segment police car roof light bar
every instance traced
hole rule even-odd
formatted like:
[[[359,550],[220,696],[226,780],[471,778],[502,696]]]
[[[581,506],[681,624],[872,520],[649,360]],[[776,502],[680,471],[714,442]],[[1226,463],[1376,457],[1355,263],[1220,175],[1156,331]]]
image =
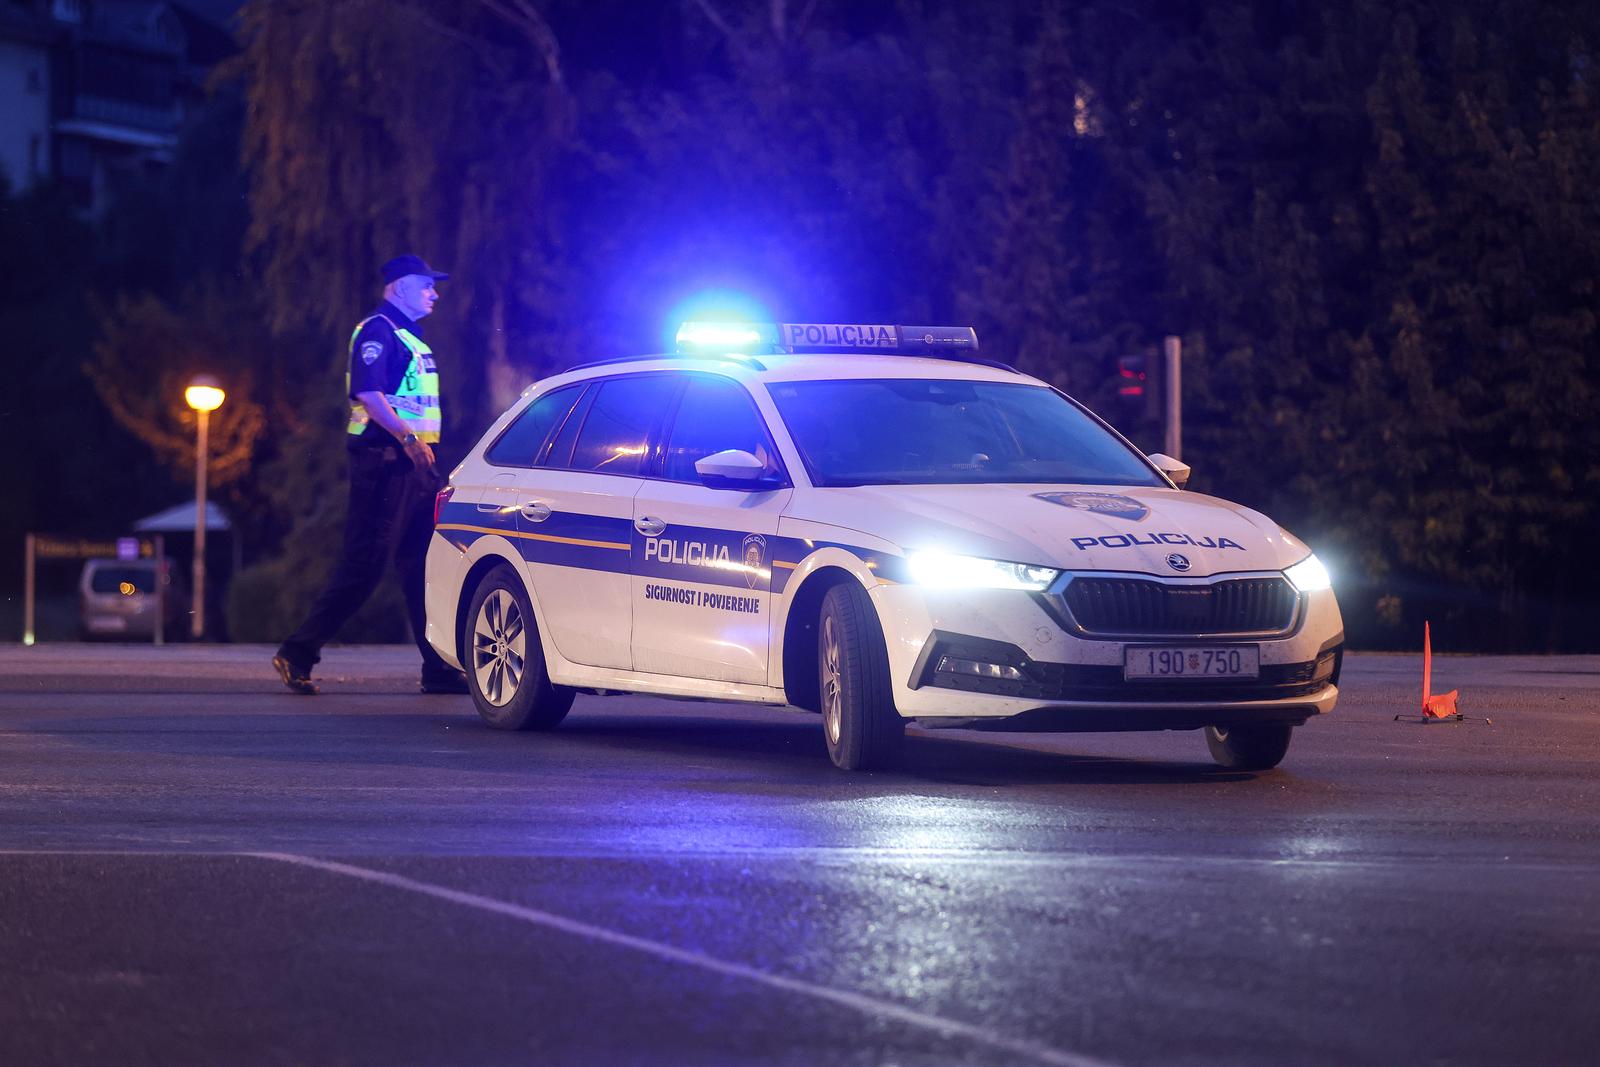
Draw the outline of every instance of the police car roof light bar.
[[[884,352],[925,355],[951,352],[976,353],[978,346],[975,330],[970,327],[938,326],[899,326],[883,324],[781,324],[778,329],[780,347],[790,352],[817,350],[869,353]]]
[[[979,350],[975,331],[972,327],[859,324],[700,322],[684,322],[675,337],[680,354],[702,354],[708,351],[727,352],[804,352],[808,351],[915,354],[969,358]]]

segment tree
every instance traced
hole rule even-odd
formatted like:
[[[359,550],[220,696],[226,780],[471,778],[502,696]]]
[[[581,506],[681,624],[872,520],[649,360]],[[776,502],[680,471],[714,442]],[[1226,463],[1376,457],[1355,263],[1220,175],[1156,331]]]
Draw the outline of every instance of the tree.
[[[86,372],[98,396],[117,423],[147,446],[181,483],[195,468],[196,414],[183,399],[185,387],[197,374],[220,371],[227,377],[228,401],[209,418],[208,479],[226,501],[231,495],[235,518],[242,520],[257,510],[245,484],[253,468],[266,422],[266,405],[255,368],[265,364],[262,341],[248,302],[230,301],[216,293],[200,291],[187,297],[180,314],[152,295],[122,296],[96,310],[102,329]]]
[[[1506,622],[1563,616],[1544,602],[1600,599],[1577,552],[1596,525],[1593,284],[1600,220],[1585,185],[1600,155],[1592,51],[1600,16],[1575,3],[1511,13],[1483,0],[1453,7],[1363,0],[1336,11],[1306,5],[1125,3],[963,5],[940,0],[857,6],[778,0],[695,0],[642,7],[619,0],[490,0],[444,8],[411,0],[292,0],[247,8],[245,49],[234,69],[249,102],[250,276],[261,278],[274,338],[261,375],[299,398],[268,417],[278,455],[262,491],[292,526],[281,579],[307,581],[336,533],[344,347],[352,318],[372,299],[374,263],[409,245],[456,269],[429,338],[444,355],[447,439],[468,444],[523,383],[575,361],[662,345],[673,312],[703,289],[738,289],[778,319],[976,320],[988,349],[1097,403],[1107,399],[1114,358],[1184,337],[1187,447],[1198,486],[1252,504],[1283,520],[1338,564],[1349,629],[1357,641],[1406,641],[1419,615],[1451,619],[1492,639],[1548,646],[1556,636]]]
[[[1600,592],[1582,559],[1580,529],[1595,526],[1600,467],[1593,378],[1600,365],[1600,338],[1593,308],[1600,212],[1579,171],[1600,157],[1600,122],[1593,111],[1593,70],[1583,52],[1600,19],[1532,18],[1486,9],[1434,18],[1408,13],[1396,17],[1394,39],[1368,97],[1378,148],[1367,180],[1383,258],[1376,279],[1391,300],[1372,336],[1388,350],[1391,381],[1406,410],[1405,459],[1387,475],[1396,506],[1376,533],[1412,579],[1417,601],[1487,623],[1498,618],[1506,643],[1557,645],[1578,615],[1561,610],[1571,591]]]
[[[1154,306],[1185,335],[1187,456],[1198,464],[1197,483],[1258,506],[1299,530],[1341,566],[1346,617],[1357,640],[1413,641],[1413,621],[1445,617],[1491,641],[1553,640],[1506,624],[1560,614],[1525,600],[1570,590],[1579,530],[1594,523],[1590,432],[1596,344],[1584,279],[1593,277],[1593,202],[1570,177],[1597,146],[1588,52],[1596,21],[1585,9],[1548,8],[1531,18],[1482,3],[1444,14],[1425,4],[1360,4],[1336,14],[1238,3],[1183,10],[1141,7],[1117,51],[1080,43],[1078,53],[1115,57],[1088,75],[1104,108],[1104,150],[1119,182],[1139,191],[1162,269]],[[1103,9],[1082,23],[1087,39],[1131,24]]]
[[[438,312],[428,323],[430,344],[441,353],[447,442],[461,450],[524,384],[509,365],[517,314],[509,305],[521,251],[537,241],[538,190],[548,145],[563,136],[565,99],[559,52],[538,8],[521,0],[492,0],[444,8],[415,2],[300,0],[288,3],[250,3],[242,14],[243,50],[222,74],[241,83],[249,111],[242,151],[250,173],[251,222],[245,253],[249,273],[258,279],[272,345],[267,365],[292,396],[275,423],[276,455],[263,470],[263,498],[288,529],[280,555],[245,575],[234,591],[234,630],[261,639],[281,636],[324,578],[342,517],[345,358],[350,327],[377,296],[376,264],[404,250],[417,250],[456,272]],[[349,633],[394,637],[357,619]],[[271,610],[259,611],[262,588],[273,590]]]

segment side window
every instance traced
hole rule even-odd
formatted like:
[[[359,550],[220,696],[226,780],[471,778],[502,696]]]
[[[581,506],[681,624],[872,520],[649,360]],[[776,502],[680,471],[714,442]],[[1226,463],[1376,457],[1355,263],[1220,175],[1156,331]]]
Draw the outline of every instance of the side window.
[[[749,452],[765,463],[770,473],[780,471],[775,450],[756,406],[742,386],[725,378],[693,376],[678,407],[666,450],[664,477],[672,481],[699,482],[695,462],[709,455],[732,448]]]
[[[574,469],[624,475],[637,475],[641,470],[651,433],[682,379],[673,375],[648,375],[611,379],[601,383],[577,437],[570,465]]]
[[[489,463],[500,466],[531,467],[536,464],[546,440],[568,414],[583,390],[583,385],[579,384],[558,389],[534,401],[500,436],[486,452],[485,457]]]
[[[569,468],[573,450],[579,431],[582,427],[598,390],[598,386],[589,382],[584,388],[583,395],[552,440],[540,465],[555,468]]]

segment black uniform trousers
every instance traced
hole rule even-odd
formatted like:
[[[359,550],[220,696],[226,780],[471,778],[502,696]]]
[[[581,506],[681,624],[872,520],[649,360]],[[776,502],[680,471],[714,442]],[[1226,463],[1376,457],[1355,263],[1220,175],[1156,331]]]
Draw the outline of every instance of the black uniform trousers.
[[[326,587],[321,591],[303,624],[279,647],[278,655],[307,671],[320,660],[320,650],[373,593],[392,559],[400,577],[412,632],[421,655],[423,677],[454,676],[458,673],[441,659],[425,639],[425,558],[433,527],[434,473],[416,470],[402,452],[390,447],[350,447],[349,503],[341,555]]]

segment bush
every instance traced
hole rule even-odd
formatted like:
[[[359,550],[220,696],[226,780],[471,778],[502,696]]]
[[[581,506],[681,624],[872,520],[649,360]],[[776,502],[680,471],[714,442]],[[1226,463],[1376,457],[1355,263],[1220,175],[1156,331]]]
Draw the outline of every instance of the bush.
[[[227,613],[230,634],[235,641],[278,644],[303,621],[313,602],[326,583],[337,557],[338,531],[325,540],[328,551],[317,553],[310,565],[301,565],[306,553],[286,555],[244,569],[234,579],[229,593]],[[337,640],[347,643],[405,643],[410,640],[404,601],[398,582],[391,571],[371,596],[337,634]]]

